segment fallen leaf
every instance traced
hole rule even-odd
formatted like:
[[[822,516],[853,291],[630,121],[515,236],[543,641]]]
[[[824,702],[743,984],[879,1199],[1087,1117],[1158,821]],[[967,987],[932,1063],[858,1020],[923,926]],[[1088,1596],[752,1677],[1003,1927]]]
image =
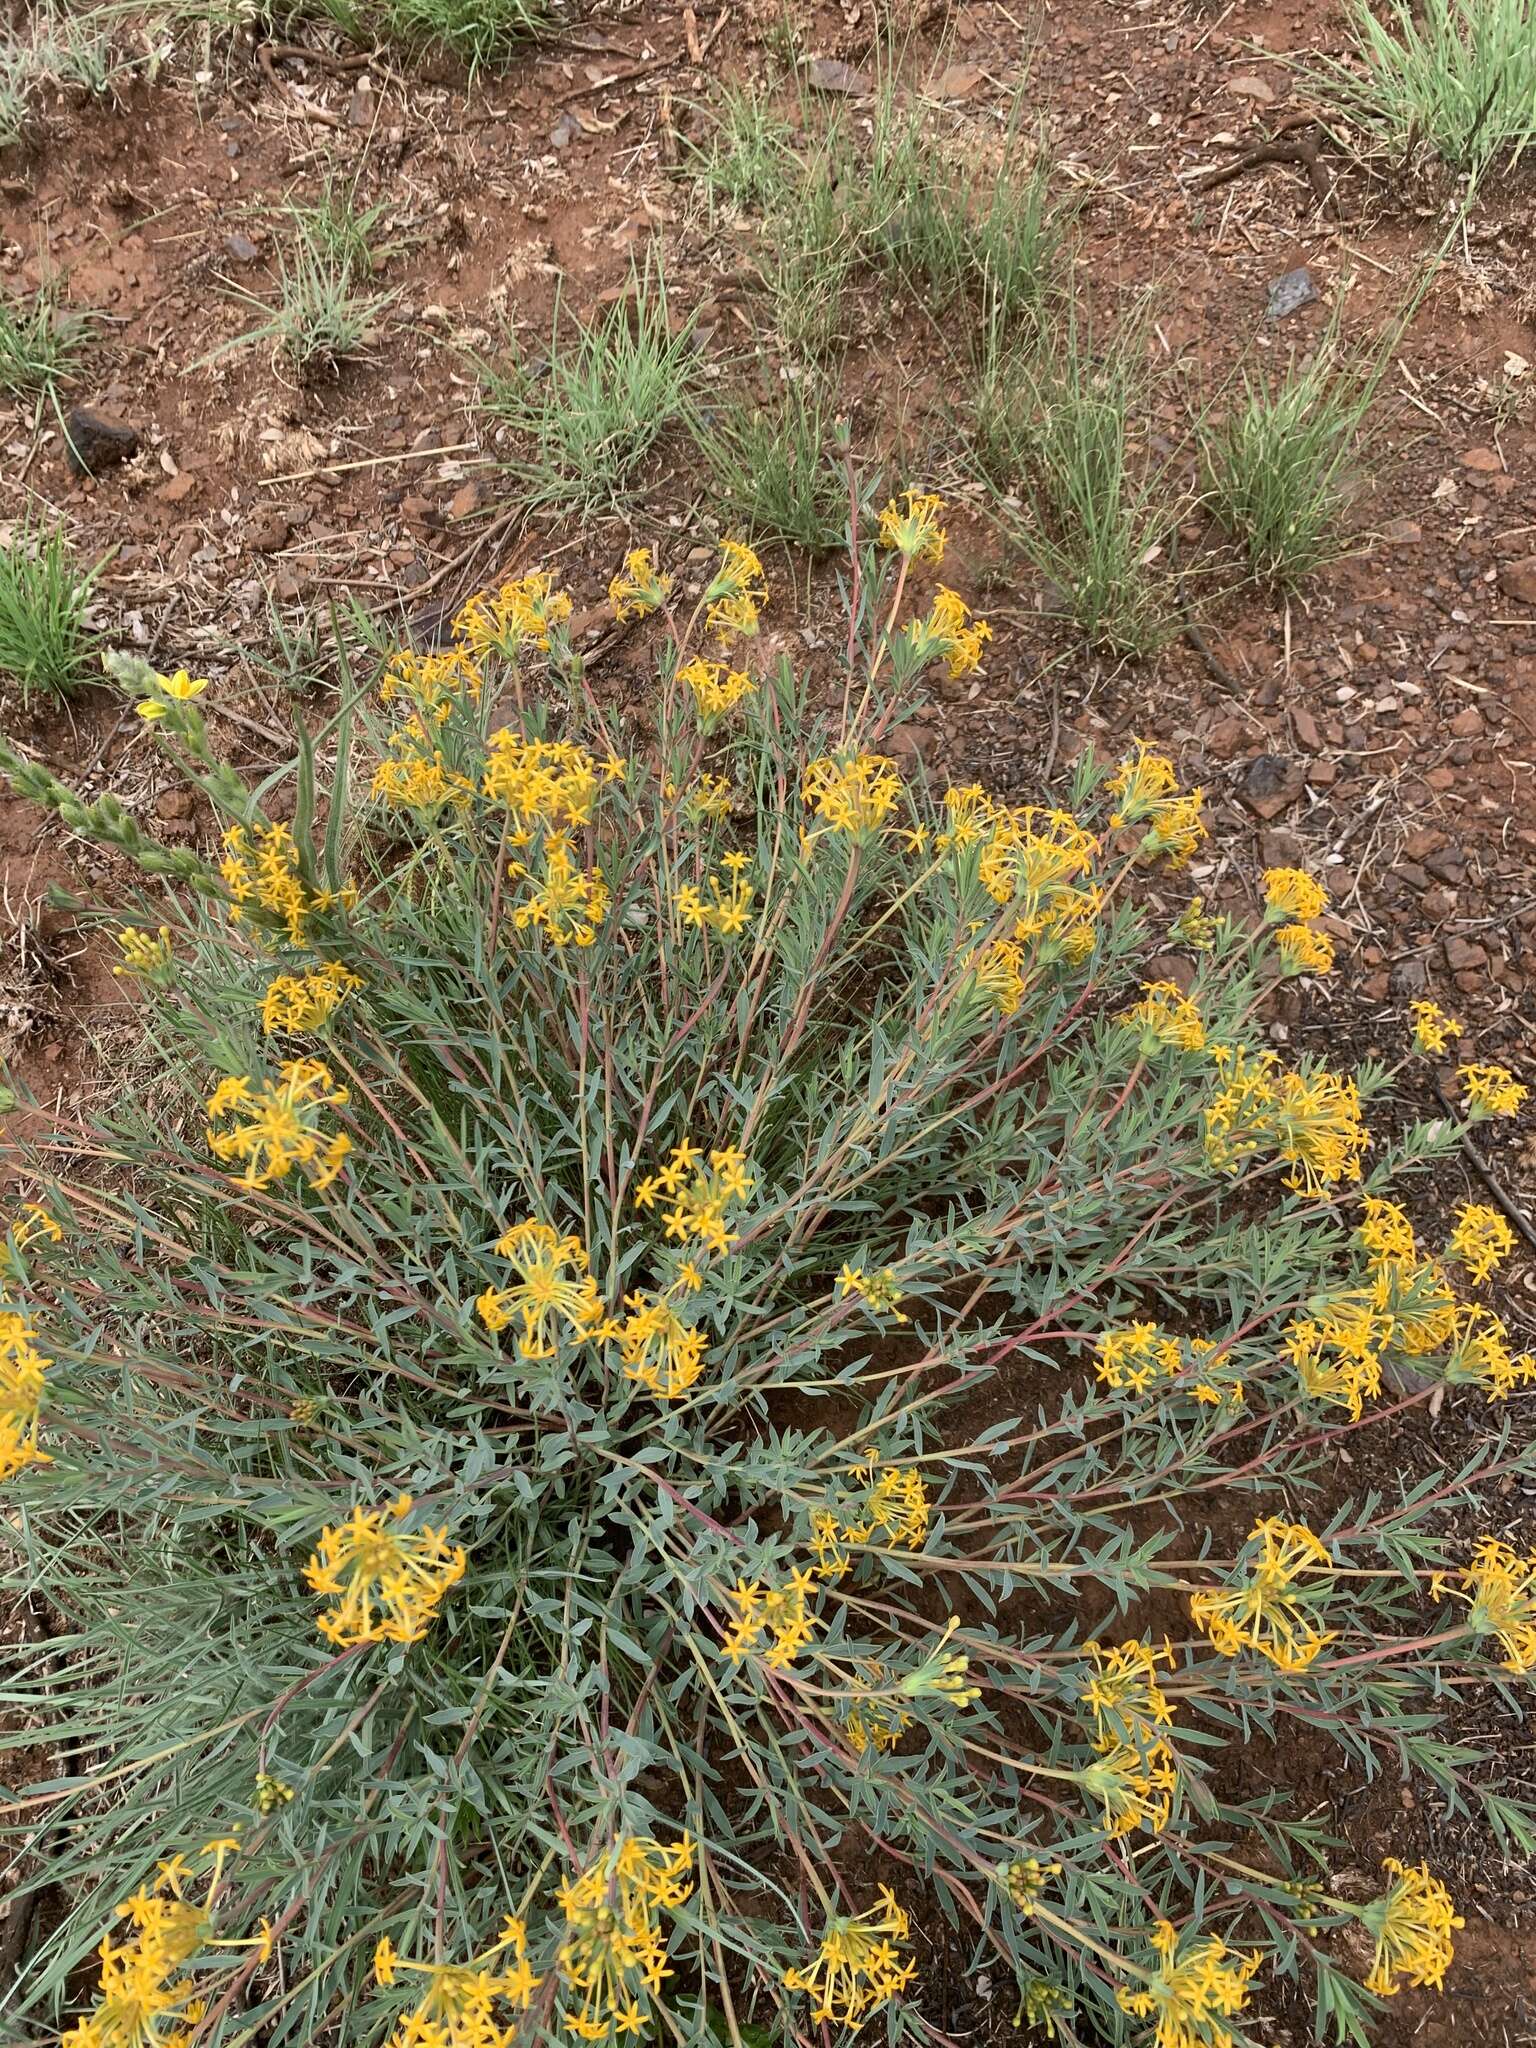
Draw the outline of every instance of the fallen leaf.
[[[810,64],[808,78],[811,88],[821,91],[854,96],[868,93],[871,82],[869,74],[836,58],[813,58]]]
[[[1521,355],[1513,351],[1508,351],[1505,356],[1503,368],[1505,376],[1513,380],[1525,376],[1530,370],[1530,362]]]
[[[1263,104],[1272,104],[1275,98],[1274,89],[1258,75],[1245,74],[1226,82],[1226,89],[1233,94],[1254,100]]]
[[[1448,475],[1441,478],[1431,494],[1433,501],[1452,501],[1458,496],[1459,486],[1454,478]]]
[[[980,67],[972,64],[957,63],[948,66],[931,80],[927,88],[928,96],[944,100],[956,100],[968,97],[984,79],[985,74]]]

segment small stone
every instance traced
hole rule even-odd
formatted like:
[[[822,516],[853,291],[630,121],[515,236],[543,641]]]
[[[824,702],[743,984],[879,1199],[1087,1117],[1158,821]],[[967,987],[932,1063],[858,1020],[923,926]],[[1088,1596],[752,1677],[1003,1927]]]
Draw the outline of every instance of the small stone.
[[[273,555],[287,545],[292,536],[293,522],[290,516],[280,508],[270,508],[253,524],[248,536],[249,545],[256,552]]]
[[[813,90],[843,95],[856,96],[868,93],[871,85],[870,74],[835,58],[813,58],[809,66],[808,81]]]
[[[580,122],[571,110],[567,110],[561,114],[550,132],[549,139],[552,147],[559,150],[567,148],[582,132]]]
[[[1450,937],[1445,941],[1444,948],[1447,964],[1454,973],[1471,972],[1486,968],[1489,957],[1484,947],[1459,937]]]
[[[1483,720],[1481,712],[1475,707],[1467,707],[1453,716],[1449,723],[1449,731],[1459,738],[1467,738],[1479,736],[1483,730]]]
[[[186,820],[192,814],[193,805],[190,793],[183,789],[171,789],[160,793],[155,802],[155,814],[162,820],[169,822]]]
[[[157,489],[155,496],[161,502],[174,505],[182,503],[196,491],[199,479],[192,472],[182,471]]]
[[[448,518],[456,522],[467,518],[478,509],[480,501],[480,484],[474,480],[462,485],[450,501],[448,508]]]
[[[94,476],[131,458],[139,447],[139,432],[133,426],[81,405],[71,407],[64,420],[65,439],[69,466],[76,474]]]
[[[1273,820],[1292,804],[1300,794],[1305,781],[1299,765],[1280,755],[1264,752],[1250,761],[1243,783],[1243,799],[1256,815],[1266,820]]]
[[[261,252],[257,244],[247,234],[237,231],[228,236],[225,241],[225,250],[232,260],[243,265],[249,265],[259,260]]]
[[[1498,574],[1499,585],[1502,594],[1516,602],[1536,606],[1536,555],[1516,561],[1500,563]]]
[[[1305,706],[1294,707],[1292,715],[1294,727],[1298,741],[1310,752],[1320,752],[1323,745],[1323,739],[1313,715]]]
[[[1386,544],[1394,546],[1408,546],[1417,544],[1422,538],[1422,530],[1419,524],[1404,516],[1385,522],[1380,531],[1380,537]]]
[[[1502,471],[1504,466],[1502,459],[1496,450],[1480,446],[1465,451],[1460,460],[1462,466],[1479,473],[1497,473]]]
[[[1304,266],[1299,266],[1269,283],[1266,310],[1266,319],[1277,321],[1316,301],[1319,296],[1309,270]]]

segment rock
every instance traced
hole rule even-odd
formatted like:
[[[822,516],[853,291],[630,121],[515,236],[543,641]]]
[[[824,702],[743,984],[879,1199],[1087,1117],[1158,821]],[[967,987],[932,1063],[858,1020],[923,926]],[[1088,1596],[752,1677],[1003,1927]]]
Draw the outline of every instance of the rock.
[[[549,140],[552,147],[563,150],[582,133],[580,121],[574,113],[568,110],[561,114],[550,132]]]
[[[232,260],[243,265],[249,265],[259,260],[261,252],[257,244],[248,236],[237,230],[225,239],[225,250]]]
[[[191,817],[193,806],[191,794],[182,788],[163,791],[156,799],[154,808],[157,817],[164,821],[179,821]]]
[[[67,455],[70,467],[76,474],[94,476],[131,458],[139,447],[139,432],[133,426],[81,405],[74,405],[66,414],[64,424]]]
[[[1501,563],[1498,570],[1499,587],[1503,595],[1517,602],[1536,606],[1536,555],[1516,561]]]
[[[926,89],[930,97],[942,100],[956,100],[968,97],[983,80],[986,74],[975,64],[956,63],[948,66],[931,80]]]
[[[1449,723],[1449,731],[1459,738],[1479,737],[1483,729],[1483,720],[1481,712],[1475,707],[1468,707],[1453,716]]]
[[[1385,523],[1380,530],[1380,537],[1384,543],[1394,546],[1408,546],[1417,544],[1422,538],[1422,529],[1419,524],[1405,517],[1399,517]]]
[[[1405,999],[1422,995],[1428,986],[1427,964],[1423,956],[1417,955],[1399,962],[1392,968],[1389,978],[1389,991],[1397,999]]]
[[[1502,459],[1497,450],[1480,446],[1465,451],[1460,459],[1462,466],[1479,473],[1499,473],[1505,468]]]
[[[1268,285],[1268,296],[1265,318],[1275,322],[1318,300],[1318,294],[1309,270],[1303,265],[1288,272]]]
[[[1242,798],[1256,815],[1266,820],[1275,819],[1297,799],[1305,783],[1301,767],[1284,756],[1265,752],[1257,756],[1249,763],[1243,782]]]
[[[1423,861],[1427,855],[1437,852],[1447,844],[1446,835],[1435,827],[1424,827],[1412,832],[1404,842],[1403,852],[1412,861]]]
[[[1298,741],[1310,752],[1320,752],[1324,743],[1313,714],[1304,706],[1293,707],[1292,715],[1294,727]]]
[[[159,501],[169,504],[181,504],[197,490],[199,480],[196,475],[187,471],[183,471],[158,488],[155,495]]]
[[[870,92],[871,80],[869,74],[836,58],[813,58],[809,66],[808,81],[813,90],[857,97]]]
[[[1262,78],[1256,74],[1244,74],[1225,81],[1225,89],[1234,95],[1251,99],[1263,105],[1273,104],[1275,95],[1272,87]]]
[[[480,500],[480,484],[474,480],[462,485],[455,493],[448,506],[448,518],[455,522],[467,518],[478,509]]]
[[[1489,958],[1486,948],[1458,937],[1450,937],[1443,943],[1447,964],[1453,973],[1470,972],[1486,968]]]

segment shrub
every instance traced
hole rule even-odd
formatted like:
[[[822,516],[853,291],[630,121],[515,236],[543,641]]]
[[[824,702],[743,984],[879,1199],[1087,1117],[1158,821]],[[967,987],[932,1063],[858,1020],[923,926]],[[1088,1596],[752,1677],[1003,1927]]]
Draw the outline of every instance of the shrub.
[[[951,591],[908,603],[944,550],[938,500],[910,493],[851,560],[848,672],[827,709],[786,664],[752,664],[762,571],[736,543],[688,610],[643,550],[613,580],[622,614],[659,614],[659,688],[634,730],[594,696],[565,636],[572,602],[537,573],[470,604],[447,651],[390,660],[374,711],[348,700],[325,773],[306,739],[290,780],[252,790],[208,749],[201,680],[117,658],[115,675],[222,822],[222,859],[157,846],[108,798],[90,806],[6,747],[13,787],[138,861],[150,880],[121,929],[152,1064],[108,1118],[34,1143],[29,1198],[5,1240],[5,1453],[24,1580],[58,1610],[60,1633],[17,1655],[11,1745],[53,1732],[57,1775],[11,1804],[33,1883],[62,1883],[68,1908],[36,1958],[24,2009],[56,2010],[103,1932],[103,1995],[134,1996],[167,2037],[198,2007],[200,2041],[490,2043],[543,2035],[745,2040],[869,2020],[920,2037],[924,1992],[909,1916],[945,1914],[1037,2027],[1221,2048],[1263,1978],[1304,1976],[1341,2032],[1405,1982],[1440,1981],[1460,1923],[1433,1873],[1396,1860],[1369,1901],[1332,1883],[1333,1844],[1314,1819],[1233,1780],[1229,1744],[1283,1770],[1289,1732],[1332,1736],[1356,1770],[1413,1769],[1529,1847],[1530,1823],[1486,1759],[1436,1732],[1451,1672],[1486,1680],[1536,1663],[1536,1560],[1434,1532],[1435,1505],[1527,1463],[1493,1438],[1455,1475],[1342,1501],[1337,1448],[1451,1385],[1495,1402],[1531,1373],[1383,1191],[1455,1141],[1443,1123],[1374,1145],[1363,1115],[1391,1077],[1284,1066],[1254,1045],[1277,972],[1326,966],[1317,885],[1275,870],[1257,930],[1189,904],[1170,938],[1142,899],[1204,836],[1201,800],[1152,749],[1078,771],[1069,810],[1006,806],[972,785],[934,794],[887,749],[929,668],[972,669],[987,635]],[[1519,1106],[1513,1077],[1481,1066],[1465,1082],[1478,1115]],[[1146,981],[1148,955],[1174,946],[1190,982]],[[1347,1973],[1349,1922],[1365,1929],[1369,1990]],[[1415,1036],[1433,1050],[1458,1028],[1426,1003]],[[82,2048],[115,2039],[99,2009],[68,2037]]]

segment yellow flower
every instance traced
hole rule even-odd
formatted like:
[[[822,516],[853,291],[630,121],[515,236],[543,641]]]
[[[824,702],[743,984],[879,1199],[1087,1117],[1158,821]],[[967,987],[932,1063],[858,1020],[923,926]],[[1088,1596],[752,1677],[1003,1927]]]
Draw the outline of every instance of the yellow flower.
[[[270,982],[263,1001],[262,1017],[263,1032],[269,1035],[280,1033],[298,1035],[321,1029],[349,993],[365,986],[362,978],[335,961],[327,961],[299,976],[279,975]]]
[[[399,1971],[419,1974],[427,1980],[414,2009],[397,2023],[387,2048],[504,2048],[512,2033],[498,2019],[497,2008],[502,2002],[520,2012],[527,2009],[532,1994],[542,1981],[527,1963],[525,1923],[508,1915],[497,1942],[465,1965],[416,1961],[400,1956],[386,1936],[375,1950],[375,1976],[381,1985],[392,1985]]]
[[[39,1203],[27,1202],[22,1204],[17,1214],[10,1224],[8,1234],[15,1251],[25,1251],[37,1242],[61,1243],[65,1234],[62,1225]]]
[[[513,924],[517,930],[537,929],[559,948],[571,943],[582,949],[594,943],[598,927],[605,921],[610,903],[607,886],[600,877],[581,868],[574,859],[569,841],[561,834],[551,836],[545,846],[543,875],[538,884],[528,870],[516,865],[511,871],[529,883],[528,895],[513,912]]]
[[[1281,917],[1310,921],[1321,915],[1327,905],[1327,894],[1314,879],[1301,870],[1280,867],[1266,870],[1262,878],[1266,905],[1269,911]]]
[[[702,771],[697,782],[682,798],[683,817],[695,825],[707,819],[723,819],[731,812],[735,791],[729,777]],[[677,796],[674,788],[667,791],[669,798]]]
[[[25,1314],[7,1307],[0,1309],[0,1482],[11,1478],[31,1464],[49,1462],[48,1455],[40,1450],[37,1439],[46,1373],[53,1362],[36,1348],[36,1333]]]
[[[684,923],[695,929],[712,928],[729,938],[739,935],[749,922],[754,890],[744,879],[741,870],[747,856],[726,854],[723,864],[729,870],[729,882],[726,888],[715,874],[707,877],[712,900],[706,903],[700,891],[692,884],[683,884],[678,893],[678,911]]]
[[[1447,1256],[1459,1260],[1475,1282],[1482,1283],[1500,1265],[1514,1247],[1515,1236],[1506,1220],[1498,1211],[1486,1205],[1465,1203],[1458,1209],[1456,1227],[1446,1247]]]
[[[1153,1835],[1164,1830],[1171,1816],[1178,1783],[1177,1762],[1169,1746],[1160,1742],[1149,1745],[1130,1744],[1109,1738],[1095,1742],[1096,1760],[1073,1774],[1091,1802],[1103,1807],[1099,1824],[1108,1838],[1114,1839],[1140,1828]]]
[[[1214,1046],[1209,1049],[1222,1084],[1205,1110],[1205,1145],[1208,1161],[1217,1171],[1232,1172],[1254,1154],[1268,1150],[1290,1163],[1292,1171],[1284,1177],[1289,1187],[1311,1195],[1323,1195],[1339,1181],[1360,1178],[1362,1153],[1371,1140],[1361,1120],[1357,1083],[1321,1069],[1308,1074],[1280,1070],[1273,1052],[1249,1055],[1245,1049]]]
[[[283,1805],[291,1803],[295,1796],[294,1786],[271,1773],[259,1772],[256,1777],[253,1799],[253,1803],[259,1814],[268,1815],[279,1810]]]
[[[392,654],[379,689],[379,700],[386,705],[404,697],[414,710],[416,729],[424,734],[427,725],[442,725],[460,702],[479,702],[484,680],[478,667],[459,648],[426,654],[403,648]]]
[[[883,1544],[918,1550],[927,1539],[930,1511],[925,1485],[917,1468],[883,1465],[873,1459],[859,1469],[859,1487],[855,1494],[845,1496],[840,1508],[842,1541],[853,1545]]]
[[[123,927],[115,934],[122,956],[121,963],[113,967],[114,975],[132,975],[163,983],[168,977],[173,965],[173,950],[170,928],[163,926],[153,935],[141,928]]]
[[[982,619],[972,621],[970,609],[955,592],[940,584],[927,617],[910,621],[902,631],[915,668],[932,660],[943,659],[952,678],[962,677],[978,668],[983,644],[993,636],[990,626]]]
[[[1024,947],[1009,939],[993,939],[963,956],[962,969],[972,987],[1003,1017],[1011,1016],[1021,1007],[1026,991]]]
[[[1396,1323],[1388,1305],[1388,1292],[1384,1281],[1376,1286],[1334,1298],[1315,1317],[1293,1320],[1286,1329],[1286,1346],[1303,1389],[1315,1398],[1347,1409],[1353,1420],[1361,1419],[1365,1400],[1380,1393],[1382,1373],[1381,1355],[1395,1335]]]
[[[994,808],[978,865],[979,880],[996,903],[1015,905],[1017,915],[1010,942],[1040,941],[1042,960],[1054,950],[1071,963],[1085,958],[1094,945],[1094,926],[1101,904],[1099,891],[1091,885],[1079,886],[1079,878],[1087,874],[1098,851],[1098,841],[1069,814],[1027,806],[1014,809]]]
[[[910,1318],[899,1310],[898,1304],[901,1298],[899,1283],[892,1269],[886,1268],[876,1275],[867,1272],[846,1262],[837,1278],[841,1296],[857,1295],[875,1314],[890,1314],[898,1324],[907,1322]]]
[[[1128,2015],[1154,2021],[1153,2048],[1234,2048],[1234,2031],[1221,2023],[1246,2009],[1250,1983],[1260,1964],[1259,1954],[1230,1951],[1219,1937],[1180,1939],[1171,1923],[1159,1920],[1148,1938],[1156,1960],[1142,1988],[1119,1987],[1116,2000]]]
[[[1205,1044],[1205,1029],[1198,1007],[1173,981],[1141,983],[1142,1001],[1119,1013],[1117,1021],[1140,1031],[1143,1054],[1149,1054],[1161,1048],[1199,1052]]]
[[[667,1975],[666,1938],[659,1915],[676,1912],[691,1894],[695,1847],[686,1835],[670,1848],[649,1837],[622,1838],[584,1871],[559,1885],[558,1898],[566,1923],[556,1955],[556,1969],[564,1991],[581,1995],[578,2008],[565,2001],[560,2020],[580,2040],[599,2041],[644,2030],[647,2006]],[[420,2048],[437,2048],[435,2043],[421,2042]]]
[[[1166,1336],[1154,1322],[1137,1322],[1119,1329],[1105,1331],[1097,1338],[1096,1376],[1109,1388],[1139,1395],[1147,1393],[1159,1378],[1175,1379],[1183,1365],[1177,1341]]]
[[[169,676],[156,673],[151,686],[154,694],[140,701],[135,707],[139,716],[149,722],[156,722],[166,717],[170,704],[189,702],[210,687],[207,678],[194,679],[187,670],[182,669]]]
[[[1476,1545],[1470,1565],[1459,1575],[1461,1587],[1450,1587],[1447,1574],[1435,1574],[1431,1587],[1437,1598],[1452,1594],[1468,1603],[1467,1625],[1475,1635],[1495,1634],[1506,1654],[1501,1667],[1516,1674],[1536,1671],[1536,1554],[1523,1556],[1497,1538],[1485,1537]]]
[[[695,657],[677,671],[677,680],[686,684],[691,690],[700,719],[701,730],[708,730],[737,704],[756,690],[755,681],[745,672],[728,670],[727,665]]]
[[[1417,1255],[1416,1239],[1411,1221],[1399,1205],[1388,1200],[1367,1196],[1363,1200],[1364,1219],[1357,1232],[1358,1239],[1365,1250],[1378,1259],[1413,1260]]]
[[[751,548],[735,540],[727,539],[721,542],[721,563],[704,593],[704,601],[707,606],[706,626],[724,641],[735,634],[751,636],[757,632],[759,608],[767,602],[768,594],[760,560]]]
[[[894,1750],[911,1721],[911,1717],[889,1690],[890,1674],[884,1665],[875,1660],[859,1660],[858,1668],[863,1681],[852,1700],[842,1711],[841,1720],[851,1748],[859,1755],[870,1749],[881,1753]]]
[[[483,785],[484,796],[506,804],[516,823],[512,844],[526,844],[536,824],[563,829],[589,823],[600,779],[599,767],[589,752],[575,743],[528,740],[511,728],[502,728],[490,736]]]
[[[1292,1673],[1307,1669],[1334,1634],[1317,1628],[1312,1612],[1332,1589],[1332,1561],[1324,1545],[1308,1527],[1271,1517],[1256,1522],[1238,1562],[1239,1576],[1223,1590],[1199,1592],[1191,1597],[1191,1615],[1221,1655],[1236,1656],[1244,1646],[1256,1650],[1283,1671]]]
[[[908,1918],[889,1889],[881,1886],[876,1905],[857,1916],[835,1916],[828,1921],[815,1956],[805,1968],[792,1967],[784,1972],[785,1988],[810,1996],[812,2023],[834,2022],[856,2031],[874,2013],[903,1991],[916,1974],[916,1962],[901,1952],[909,1932]]]
[[[624,1306],[630,1313],[610,1332],[619,1345],[626,1375],[663,1400],[679,1398],[700,1378],[705,1350],[703,1331],[682,1321],[666,1295],[638,1292],[624,1296]]]
[[[1450,1042],[1460,1036],[1462,1026],[1431,1001],[1415,1001],[1410,1007],[1413,1020],[1413,1038],[1414,1050],[1432,1056],[1441,1054]]]
[[[1120,800],[1109,821],[1115,831],[1136,823],[1147,827],[1138,851],[1146,859],[1165,853],[1175,868],[1186,865],[1200,841],[1208,834],[1202,815],[1203,790],[1177,794],[1175,773],[1169,760],[1138,739],[1135,754],[1124,759],[1106,787]]]
[[[894,808],[903,790],[892,759],[883,756],[846,753],[819,757],[807,766],[802,782],[802,797],[827,829],[857,837],[880,829]]]
[[[376,764],[370,786],[370,797],[393,808],[432,813],[446,804],[461,812],[469,807],[476,793],[473,781],[446,767],[443,752],[427,742],[423,728],[414,724],[394,730],[386,740],[391,753]]]
[[[664,602],[672,587],[672,577],[657,572],[651,548],[639,548],[627,553],[622,571],[613,578],[609,587],[609,600],[619,622],[643,617],[654,611]]]
[[[350,884],[337,891],[311,892],[302,876],[300,853],[285,824],[230,828],[224,835],[220,873],[231,899],[231,920],[241,921],[252,905],[283,926],[292,945],[304,945],[306,920],[337,908],[350,909],[356,905],[357,890]]]
[[[642,1211],[653,1208],[662,1196],[670,1197],[674,1205],[662,1215],[666,1236],[685,1244],[694,1240],[707,1252],[723,1256],[734,1241],[727,1219],[730,1208],[749,1199],[756,1181],[748,1160],[738,1148],[729,1146],[712,1150],[705,1166],[703,1152],[685,1139],[673,1149],[667,1164],[655,1174],[636,1183],[635,1206]]]
[[[908,560],[923,560],[936,565],[942,558],[947,536],[938,522],[945,506],[939,496],[909,488],[902,494],[907,502],[903,510],[894,499],[881,512],[879,520],[879,541],[886,547],[900,552]]]
[[[1330,935],[1310,925],[1295,923],[1283,926],[1276,935],[1276,945],[1284,972],[1294,975],[1306,973],[1325,974],[1331,971],[1335,963],[1334,943]]]
[[[796,1568],[780,1586],[764,1586],[755,1581],[740,1580],[725,1592],[733,1612],[721,1643],[720,1654],[735,1664],[751,1654],[761,1654],[768,1669],[786,1669],[800,1650],[810,1642],[817,1624],[806,1603],[818,1586],[814,1573]]]
[[[518,1354],[527,1361],[554,1357],[558,1347],[557,1326],[564,1324],[566,1340],[578,1343],[592,1339],[604,1317],[603,1305],[591,1275],[587,1253],[578,1236],[562,1236],[546,1223],[527,1218],[509,1228],[496,1243],[496,1254],[512,1264],[519,1277],[511,1287],[489,1287],[477,1298],[476,1309],[489,1330],[498,1332],[519,1317]]]
[[[920,1664],[899,1681],[898,1690],[904,1697],[945,1699],[953,1706],[961,1707],[972,1704],[981,1698],[980,1688],[967,1683],[968,1657],[962,1653],[949,1651],[947,1646],[959,1626],[958,1618],[951,1617],[944,1629],[937,1645]]]
[[[1515,1115],[1529,1092],[1525,1086],[1516,1082],[1508,1070],[1496,1064],[1472,1064],[1458,1068],[1458,1078],[1463,1084],[1468,1112],[1471,1117]]]
[[[1474,1303],[1456,1308],[1449,1340],[1450,1352],[1444,1375],[1447,1384],[1476,1384],[1484,1387],[1488,1402],[1505,1399],[1518,1386],[1536,1380],[1536,1361],[1528,1355],[1513,1357],[1508,1349],[1508,1332],[1503,1320],[1492,1311]]]
[[[969,785],[959,788],[949,787],[944,795],[945,828],[935,838],[935,850],[939,852],[959,851],[984,841],[989,837],[999,816],[1003,814],[980,785]]]
[[[1359,1918],[1376,1943],[1372,1968],[1365,1980],[1366,1988],[1380,1996],[1395,1995],[1401,1987],[1397,1978],[1404,1977],[1411,1986],[1440,1989],[1454,1955],[1452,1932],[1464,1925],[1445,1886],[1430,1875],[1426,1864],[1410,1868],[1394,1858],[1386,1858],[1382,1867],[1393,1881],[1386,1895],[1359,1911]]]
[[[1100,1741],[1123,1742],[1148,1749],[1160,1740],[1157,1730],[1171,1726],[1172,1709],[1156,1678],[1158,1664],[1174,1665],[1172,1648],[1165,1642],[1161,1648],[1139,1640],[1108,1647],[1091,1640],[1083,1646],[1093,1660],[1095,1668],[1082,1687],[1081,1698],[1094,1717],[1096,1733]]]
[[[304,1575],[312,1591],[338,1601],[318,1617],[319,1632],[340,1648],[379,1642],[412,1643],[424,1637],[442,1595],[463,1576],[466,1560],[464,1549],[448,1546],[445,1528],[406,1531],[396,1526],[412,1509],[412,1497],[402,1494],[385,1510],[367,1510],[355,1505],[345,1523],[324,1528]]]
[[[526,640],[547,652],[553,633],[571,617],[572,601],[568,593],[555,590],[550,574],[535,570],[517,581],[504,584],[496,593],[482,593],[468,601],[453,621],[454,638],[476,661],[493,652],[514,661]]]
[[[221,1081],[208,1101],[206,1141],[214,1156],[225,1163],[243,1162],[243,1172],[231,1177],[237,1185],[254,1191],[274,1184],[297,1165],[318,1192],[332,1184],[352,1146],[344,1132],[325,1138],[319,1112],[346,1104],[347,1092],[336,1086],[328,1068],[317,1060],[298,1059],[282,1064],[279,1082],[232,1076]]]

